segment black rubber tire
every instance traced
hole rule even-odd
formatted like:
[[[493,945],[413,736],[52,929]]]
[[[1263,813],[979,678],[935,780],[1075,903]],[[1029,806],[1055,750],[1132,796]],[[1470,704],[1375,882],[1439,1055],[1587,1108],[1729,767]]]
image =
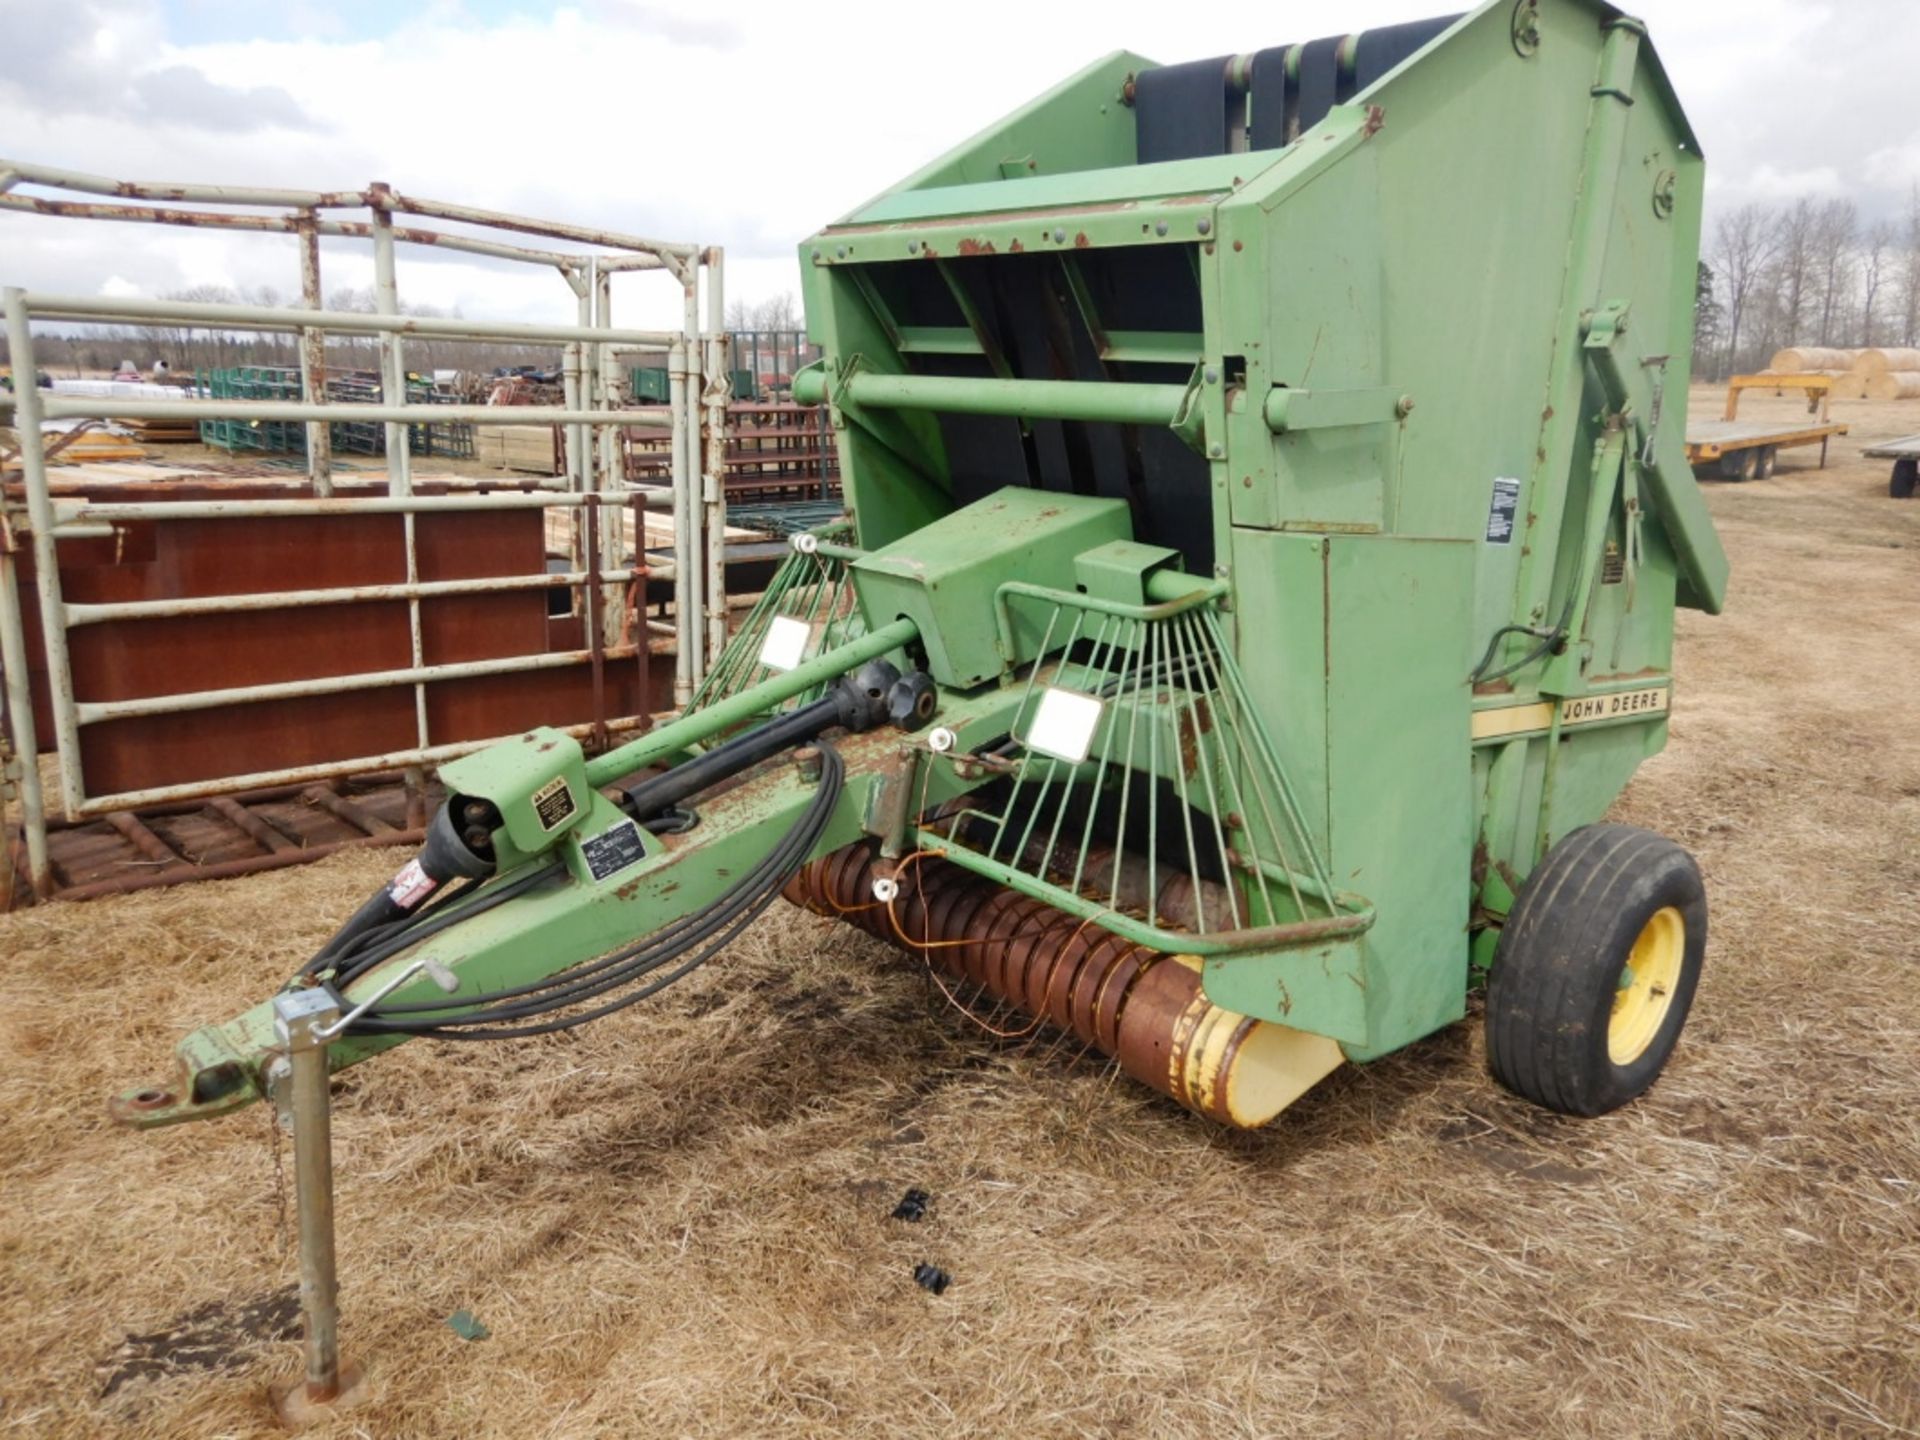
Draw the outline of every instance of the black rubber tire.
[[[1751,448],[1722,453],[1718,461],[1718,473],[1721,479],[1736,482],[1752,479],[1755,469],[1755,453]]]
[[[1898,499],[1908,499],[1913,497],[1916,487],[1916,481],[1920,479],[1920,462],[1913,459],[1900,459],[1895,462],[1889,484],[1889,496]]]
[[[1525,882],[1498,940],[1485,1003],[1489,1067],[1502,1086],[1560,1114],[1595,1117],[1643,1094],[1663,1069],[1685,1023],[1701,973],[1707,936],[1707,903],[1700,871],[1689,853],[1663,836],[1631,826],[1598,823],[1572,832],[1554,846]],[[1684,955],[1673,996],[1659,1029],[1639,1056],[1624,1065],[1614,1063],[1608,1049],[1608,1023],[1622,970],[1640,932],[1655,912],[1670,905],[1680,911],[1685,925]]]
[[[1777,447],[1768,446],[1761,449],[1756,454],[1753,475],[1756,479],[1771,479],[1775,472],[1778,456]]]

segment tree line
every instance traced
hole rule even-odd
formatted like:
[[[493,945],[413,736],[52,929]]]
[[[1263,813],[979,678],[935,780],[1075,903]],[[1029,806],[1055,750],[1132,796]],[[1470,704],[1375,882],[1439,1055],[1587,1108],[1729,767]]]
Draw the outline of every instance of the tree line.
[[[158,324],[154,325],[65,325],[56,332],[34,334],[34,350],[39,367],[55,375],[110,373],[128,362],[144,376],[162,360],[175,374],[245,366],[298,368],[300,339],[296,334]],[[411,337],[403,351],[408,369],[416,373],[445,369],[487,372],[501,366],[531,366],[545,371],[559,367],[560,347],[506,342],[471,342]],[[161,295],[162,300],[283,308],[300,303],[269,285],[251,289],[203,285]],[[333,371],[377,371],[380,363],[376,336],[334,334],[326,339],[326,364]],[[327,294],[324,308],[357,313],[375,312],[372,289],[340,287]],[[458,316],[458,311],[401,302],[404,314],[425,317]],[[0,336],[0,354],[5,354],[5,338]]]
[[[1920,185],[1915,185],[1903,215],[1864,222],[1852,199],[1798,200],[1790,204],[1749,203],[1720,215],[1710,229],[1700,264],[1694,360],[1696,377],[1717,378],[1764,369],[1775,350],[1797,346],[1849,348],[1879,346],[1920,347]]]

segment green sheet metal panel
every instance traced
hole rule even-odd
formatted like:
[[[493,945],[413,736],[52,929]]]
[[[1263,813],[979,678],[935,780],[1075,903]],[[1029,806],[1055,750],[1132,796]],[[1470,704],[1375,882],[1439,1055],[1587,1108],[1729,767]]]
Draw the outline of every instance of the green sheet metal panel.
[[[968,689],[999,676],[1006,665],[1024,665],[1040,656],[1046,613],[1024,604],[1012,608],[1014,653],[1002,655],[995,600],[999,585],[1014,578],[1071,592],[1076,585],[1075,557],[1102,545],[1131,538],[1131,523],[1124,502],[1009,488],[956,511],[854,562],[854,583],[868,626],[874,629],[903,617],[914,621],[927,654],[929,673],[942,685]]]
[[[1216,1003],[1342,1040],[1356,1059],[1401,1047],[1463,1014],[1468,962],[1468,906],[1475,809],[1470,764],[1467,638],[1462,627],[1430,624],[1432,618],[1464,613],[1473,583],[1473,546],[1465,541],[1235,530],[1237,656],[1325,853],[1334,885],[1369,896],[1378,916],[1351,958],[1298,953],[1210,960],[1205,987]]]

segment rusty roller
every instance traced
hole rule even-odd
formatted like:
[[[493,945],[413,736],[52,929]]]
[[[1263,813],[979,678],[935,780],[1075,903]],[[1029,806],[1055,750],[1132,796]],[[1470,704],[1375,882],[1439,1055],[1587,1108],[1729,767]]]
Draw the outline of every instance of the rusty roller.
[[[1335,1041],[1221,1009],[1206,998],[1196,957],[1157,952],[939,859],[919,859],[901,873],[899,894],[890,907],[873,901],[876,856],[869,847],[857,843],[805,865],[784,890],[787,898],[817,913],[837,917],[939,965],[942,970],[1066,1031],[1117,1060],[1125,1072],[1203,1116],[1241,1128],[1262,1126],[1339,1064],[1343,1056]]]

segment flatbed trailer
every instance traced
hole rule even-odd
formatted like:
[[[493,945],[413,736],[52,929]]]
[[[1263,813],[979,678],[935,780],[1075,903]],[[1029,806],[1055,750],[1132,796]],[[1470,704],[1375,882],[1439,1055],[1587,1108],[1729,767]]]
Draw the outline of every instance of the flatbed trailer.
[[[1889,482],[1889,494],[1894,499],[1911,499],[1916,493],[1916,482],[1920,480],[1920,433],[1886,442],[1863,450],[1864,457],[1892,459],[1894,463]]]
[[[1686,443],[1687,459],[1693,467],[1724,479],[1738,481],[1772,476],[1781,449],[1816,444],[1820,445],[1820,467],[1825,468],[1830,438],[1848,433],[1848,425],[1832,422],[1828,412],[1832,380],[1827,375],[1735,375],[1730,381],[1723,421],[1689,425]],[[1799,390],[1806,393],[1809,422],[1798,424],[1737,421],[1740,394],[1752,389]]]

